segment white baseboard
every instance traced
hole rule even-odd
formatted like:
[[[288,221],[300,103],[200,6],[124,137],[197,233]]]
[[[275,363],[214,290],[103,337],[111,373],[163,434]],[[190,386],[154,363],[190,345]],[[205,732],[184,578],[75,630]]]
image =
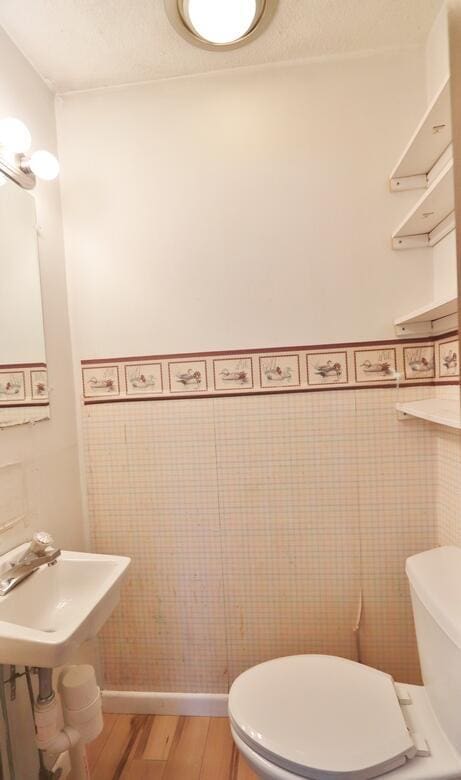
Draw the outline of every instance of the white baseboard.
[[[196,716],[226,716],[228,712],[228,694],[189,693],[113,691],[102,690],[103,711],[108,713],[181,715]]]

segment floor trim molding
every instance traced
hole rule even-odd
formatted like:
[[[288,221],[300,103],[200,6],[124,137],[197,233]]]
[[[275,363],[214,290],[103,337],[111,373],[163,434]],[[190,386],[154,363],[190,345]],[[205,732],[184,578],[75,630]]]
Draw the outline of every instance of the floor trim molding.
[[[195,693],[150,692],[130,691],[120,691],[102,690],[103,711],[108,713],[123,714],[150,714],[196,716],[226,716],[228,712],[228,694]]]

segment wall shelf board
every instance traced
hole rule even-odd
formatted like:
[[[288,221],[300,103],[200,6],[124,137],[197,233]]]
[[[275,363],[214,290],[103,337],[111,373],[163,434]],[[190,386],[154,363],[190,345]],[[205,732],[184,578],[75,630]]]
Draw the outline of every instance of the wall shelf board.
[[[404,403],[397,403],[396,408],[398,412],[405,416],[415,417],[438,424],[458,429],[461,429],[461,408],[459,399],[432,398]]]
[[[391,190],[395,191],[428,186],[427,175],[447,148],[452,140],[451,110],[450,101],[450,82],[448,77],[428,108],[390,176],[390,182]]]
[[[410,313],[395,320],[394,325],[397,335],[403,336],[414,335],[430,335],[436,333],[445,332],[457,327],[458,298],[455,296],[448,299],[432,303],[426,306],[417,309]]]
[[[393,234],[392,239],[393,249],[404,249],[433,246],[441,240],[455,227],[454,212],[454,183],[453,162],[451,159],[444,167]]]

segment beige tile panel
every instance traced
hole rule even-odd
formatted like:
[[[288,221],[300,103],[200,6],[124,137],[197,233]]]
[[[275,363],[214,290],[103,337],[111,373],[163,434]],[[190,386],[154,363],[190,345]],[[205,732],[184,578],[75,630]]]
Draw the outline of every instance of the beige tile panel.
[[[356,658],[357,648],[354,627],[361,588],[364,596],[360,637],[361,659],[408,681],[417,681],[419,672],[404,561],[407,556],[441,542],[461,543],[460,436],[417,420],[401,423],[395,413],[396,389],[377,389],[346,392],[331,389],[327,392],[181,400],[174,403],[129,403],[86,406],[84,412],[84,435],[90,521],[93,544],[98,551],[129,554],[134,560],[120,605],[101,635],[106,687],[124,690],[222,692],[240,671],[268,658],[291,653],[324,652]],[[434,393],[432,388],[413,386],[400,389],[400,399],[422,398]]]
[[[438,543],[442,545],[449,544],[461,546],[461,431],[445,428],[441,426],[434,426],[436,443],[437,485],[437,498],[436,502],[437,514]],[[459,398],[459,389],[451,387],[437,388],[437,396],[445,398]]]

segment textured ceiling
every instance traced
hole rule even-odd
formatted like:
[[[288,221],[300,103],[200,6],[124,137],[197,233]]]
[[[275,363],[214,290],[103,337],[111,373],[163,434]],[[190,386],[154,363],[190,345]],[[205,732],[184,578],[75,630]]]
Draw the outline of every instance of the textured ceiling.
[[[263,35],[244,47],[228,52],[209,52],[190,45],[172,29],[166,17],[163,0],[0,0],[0,24],[51,87],[58,92],[62,92],[146,81],[240,66],[318,57],[422,43],[443,0],[280,0],[276,16]]]

